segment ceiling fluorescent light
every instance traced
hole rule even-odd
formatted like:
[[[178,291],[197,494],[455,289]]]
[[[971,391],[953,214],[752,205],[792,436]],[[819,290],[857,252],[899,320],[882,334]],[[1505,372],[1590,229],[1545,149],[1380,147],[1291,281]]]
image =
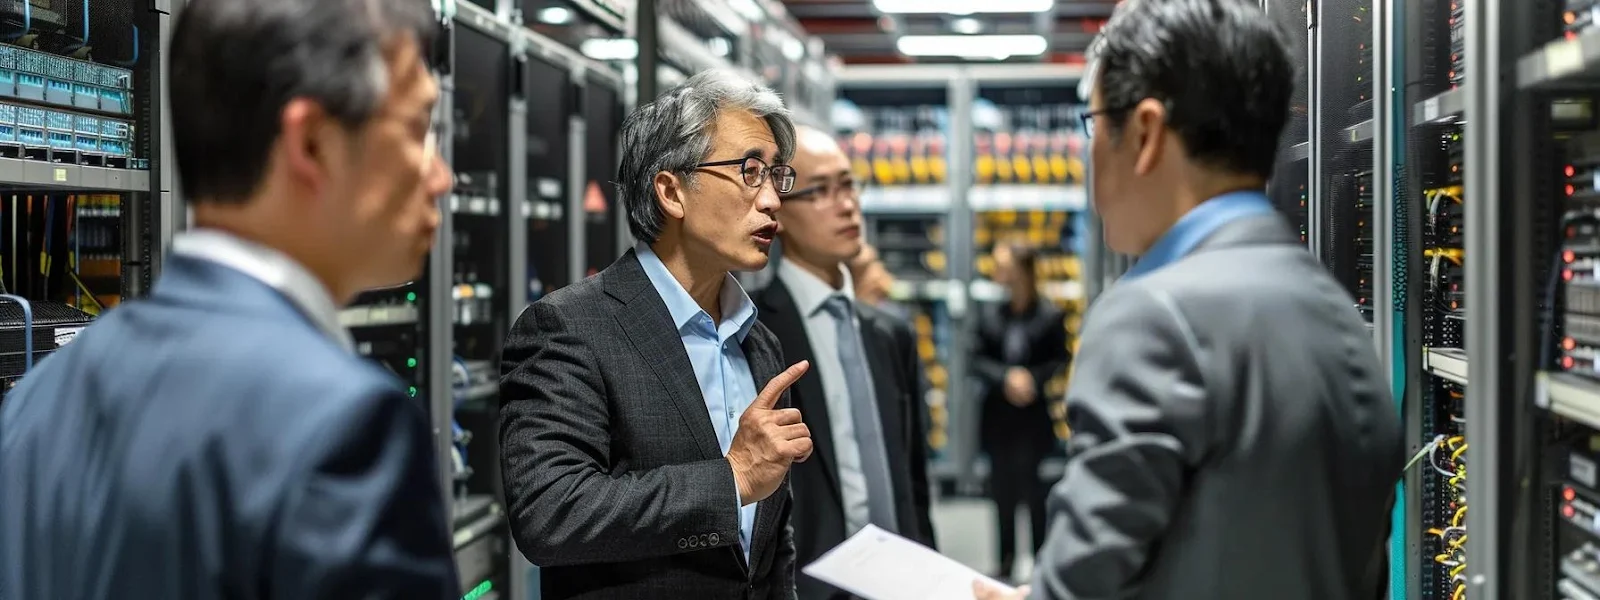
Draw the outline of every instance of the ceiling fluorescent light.
[[[590,58],[601,61],[624,61],[636,59],[638,53],[637,40],[626,38],[611,39],[599,38],[591,38],[581,42],[579,49],[582,54]]]
[[[1048,42],[1044,37],[1036,35],[928,35],[924,36],[903,36],[898,39],[897,45],[900,52],[909,56],[946,56],[1002,60],[1014,56],[1033,56],[1043,54],[1048,48]]]
[[[571,22],[573,17],[570,9],[559,6],[552,6],[540,10],[537,14],[538,21],[542,23],[558,25],[563,25]]]
[[[1054,0],[872,0],[878,11],[888,14],[939,14],[966,15],[978,13],[1037,13],[1052,10],[1055,4]]]
[[[957,33],[969,35],[976,34],[982,31],[983,26],[982,22],[973,18],[967,17],[954,20],[951,25],[953,31]]]

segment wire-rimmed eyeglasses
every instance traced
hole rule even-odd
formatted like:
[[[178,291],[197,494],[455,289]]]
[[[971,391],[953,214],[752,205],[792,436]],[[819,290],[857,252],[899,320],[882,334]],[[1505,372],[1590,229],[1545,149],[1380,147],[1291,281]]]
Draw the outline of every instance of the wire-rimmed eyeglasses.
[[[761,158],[753,157],[701,163],[694,168],[701,168],[737,165],[741,167],[740,173],[745,184],[753,188],[760,188],[770,176],[773,182],[774,187],[779,194],[789,193],[793,188],[796,178],[795,170],[789,165],[774,165],[770,166]]]

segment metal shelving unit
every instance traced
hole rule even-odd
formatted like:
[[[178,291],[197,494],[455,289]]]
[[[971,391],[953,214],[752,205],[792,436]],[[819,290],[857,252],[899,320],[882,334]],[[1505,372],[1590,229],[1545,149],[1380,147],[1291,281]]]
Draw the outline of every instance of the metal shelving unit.
[[[841,95],[866,110],[889,109],[873,123],[901,124],[915,118],[921,127],[895,125],[894,131],[939,132],[944,178],[937,180],[906,179],[893,179],[891,164],[881,163],[872,143],[853,151],[850,128],[844,143],[860,171],[872,173],[873,184],[863,195],[862,208],[868,219],[868,238],[900,280],[890,294],[896,301],[913,306],[913,321],[923,336],[924,364],[937,391],[929,398],[933,427],[929,437],[936,456],[931,471],[935,479],[960,492],[978,491],[988,470],[977,449],[977,386],[969,378],[968,358],[975,318],[973,303],[997,301],[1003,293],[978,273],[991,230],[985,218],[1028,219],[1053,215],[1086,215],[1088,206],[1082,148],[1069,152],[1077,167],[1066,166],[1070,177],[1055,178],[1063,165],[1054,163],[1048,180],[1032,174],[1024,181],[1015,173],[982,175],[985,159],[993,166],[1004,153],[998,146],[978,144],[975,132],[991,126],[974,119],[974,106],[983,101],[1000,107],[1009,124],[1025,123],[1031,140],[1047,139],[1048,124],[1076,120],[1076,113],[1053,114],[1033,107],[1057,105],[1050,98],[1023,99],[1016,90],[1062,89],[1077,103],[1074,85],[1083,70],[1071,65],[938,65],[850,66],[836,74]],[[1085,266],[1071,267],[1071,282],[1045,286],[1047,297],[1080,308],[1089,293],[1083,281]],[[1075,235],[1088,228],[1075,218],[1059,227]],[[924,105],[928,110],[902,109],[907,106]],[[836,118],[835,128],[852,126]],[[899,248],[900,239],[911,245]]]

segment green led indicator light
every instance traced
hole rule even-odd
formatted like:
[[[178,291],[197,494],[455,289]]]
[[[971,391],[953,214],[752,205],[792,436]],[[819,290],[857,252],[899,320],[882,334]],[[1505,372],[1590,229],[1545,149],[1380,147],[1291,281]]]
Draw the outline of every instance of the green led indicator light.
[[[466,594],[462,596],[462,600],[478,600],[488,594],[494,588],[491,580],[485,580],[476,586]]]
[[[407,358],[407,368],[415,368],[418,362],[416,358]]]
[[[408,387],[408,392],[409,396],[413,397],[417,397],[418,389],[414,386]]]
[[[406,298],[408,302],[415,302],[417,298],[417,294],[414,292],[408,292]]]

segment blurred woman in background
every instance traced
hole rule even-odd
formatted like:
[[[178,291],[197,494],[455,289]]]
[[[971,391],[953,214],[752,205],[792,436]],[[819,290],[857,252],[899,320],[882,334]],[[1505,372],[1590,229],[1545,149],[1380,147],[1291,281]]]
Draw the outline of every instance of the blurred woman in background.
[[[1041,296],[1035,272],[1036,255],[1032,248],[1018,244],[1001,244],[994,249],[995,280],[1009,292],[1009,300],[986,307],[979,316],[973,372],[985,383],[981,399],[980,448],[990,456],[989,487],[998,512],[999,571],[994,576],[1005,581],[1012,577],[1016,558],[1016,508],[1026,502],[1031,520],[1032,549],[1035,554],[1045,540],[1047,515],[1045,504],[1048,488],[1039,478],[1039,466],[1057,444],[1044,393],[1047,382],[1065,370],[1070,360],[1063,311]]]

